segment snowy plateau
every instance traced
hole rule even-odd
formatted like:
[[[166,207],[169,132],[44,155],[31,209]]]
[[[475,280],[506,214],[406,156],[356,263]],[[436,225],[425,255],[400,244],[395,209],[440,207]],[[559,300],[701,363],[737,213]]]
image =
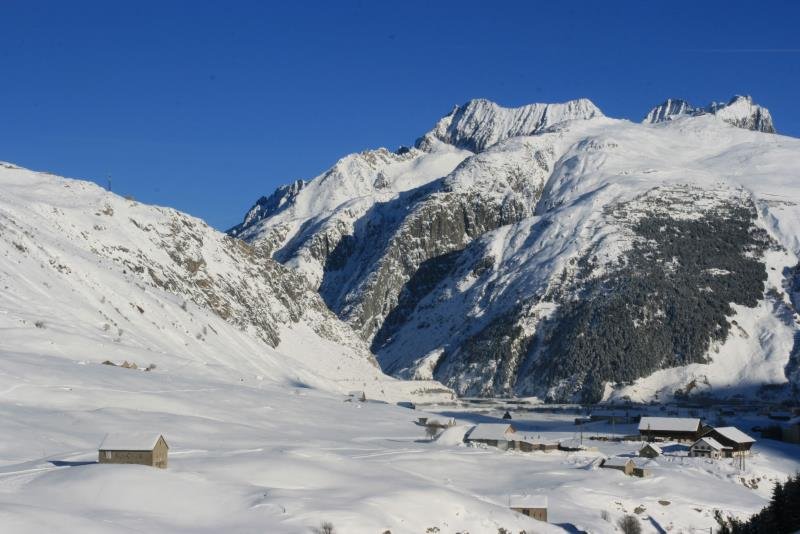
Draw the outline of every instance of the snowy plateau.
[[[497,421],[510,409],[518,432],[537,440],[569,443],[579,437],[573,420],[585,410],[575,403],[630,403],[642,411],[696,412],[715,425],[721,417],[715,403],[775,404],[792,399],[799,381],[800,140],[775,134],[770,113],[745,96],[703,108],[672,100],[653,109],[641,123],[608,118],[589,100],[508,108],[480,99],[455,108],[412,146],[350,154],[312,181],[298,180],[259,200],[239,225],[223,234],[190,215],[120,197],[93,184],[0,163],[0,514],[0,532],[227,532],[310,533],[328,521],[338,534],[383,533],[613,532],[623,515],[637,514],[646,533],[716,528],[715,514],[746,518],[767,504],[774,483],[800,469],[800,446],[761,438],[746,463],[688,457],[684,446],[672,445],[647,465],[652,475],[642,479],[599,467],[602,457],[636,454],[636,425],[593,422],[583,427],[589,449],[525,453],[463,443],[472,424]],[[160,432],[169,444],[169,468],[96,463],[106,433]],[[508,508],[513,495],[548,498],[548,521],[540,522]],[[759,410],[741,410],[725,419],[746,431],[769,423]],[[416,420],[435,415],[456,422],[431,440]]]

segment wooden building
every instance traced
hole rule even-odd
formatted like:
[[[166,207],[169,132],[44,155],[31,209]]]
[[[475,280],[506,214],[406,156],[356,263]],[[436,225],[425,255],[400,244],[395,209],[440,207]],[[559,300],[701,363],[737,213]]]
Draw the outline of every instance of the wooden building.
[[[702,427],[700,419],[696,418],[664,417],[642,417],[638,428],[641,438],[647,441],[662,440],[669,440],[694,442],[702,435]]]
[[[703,457],[717,459],[730,455],[730,447],[726,447],[720,443],[715,439],[711,437],[702,437],[695,442],[689,449],[689,456],[694,457]]]
[[[537,520],[547,522],[547,517],[548,500],[547,496],[535,495],[511,495],[509,498],[509,508],[517,512]]]
[[[752,447],[756,440],[735,427],[715,427],[704,433],[702,437],[709,437],[713,438],[722,445],[728,448],[724,450],[725,456],[740,456],[749,455]]]
[[[600,466],[607,469],[613,469],[621,471],[628,476],[632,476],[636,466],[634,463],[632,458],[622,457],[613,457],[603,460]]]
[[[483,443],[488,445],[505,449],[509,448],[510,444],[516,437],[516,431],[512,425],[508,423],[481,423],[474,427],[465,438],[466,443]]]
[[[639,449],[638,454],[641,457],[650,458],[654,458],[659,456],[663,454],[662,449],[657,445],[653,443],[647,443]]]
[[[126,464],[138,464],[156,467],[163,469],[167,468],[169,447],[163,436],[159,434],[107,434],[100,446],[98,455],[99,463]]]
[[[509,441],[509,448],[523,452],[530,452],[541,451],[546,452],[558,450],[559,446],[558,442],[544,442],[537,438],[533,438],[526,436],[521,436],[519,437],[515,437]]]

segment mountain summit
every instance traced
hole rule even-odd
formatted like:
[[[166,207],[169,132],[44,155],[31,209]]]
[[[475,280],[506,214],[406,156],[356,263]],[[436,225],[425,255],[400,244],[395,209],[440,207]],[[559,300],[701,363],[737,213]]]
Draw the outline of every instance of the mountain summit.
[[[742,96],[736,95],[727,103],[719,103],[715,102],[704,107],[695,107],[686,101],[679,99],[668,99],[663,103],[650,110],[643,122],[652,124],[671,120],[684,116],[698,116],[706,114],[714,115],[728,123],[741,128],[769,133],[776,133],[770,112],[765,108],[754,103],[751,96]]]

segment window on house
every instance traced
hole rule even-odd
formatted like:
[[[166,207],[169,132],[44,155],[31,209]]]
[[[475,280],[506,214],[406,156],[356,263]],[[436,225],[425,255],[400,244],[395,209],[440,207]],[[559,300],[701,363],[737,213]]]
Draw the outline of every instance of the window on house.
[[[104,454],[106,459],[111,459],[112,457],[112,452],[110,451],[105,451]]]

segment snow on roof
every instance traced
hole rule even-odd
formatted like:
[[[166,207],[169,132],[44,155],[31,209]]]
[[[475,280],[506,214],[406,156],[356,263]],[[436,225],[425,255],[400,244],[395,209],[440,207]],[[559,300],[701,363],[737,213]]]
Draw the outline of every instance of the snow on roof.
[[[468,440],[507,440],[506,432],[513,431],[513,427],[507,423],[483,423],[475,426],[468,436]]]
[[[658,464],[647,458],[635,457],[630,459],[637,468],[641,468],[648,467],[655,465],[657,466]]]
[[[660,417],[642,417],[640,421],[638,429],[641,431],[663,431],[692,432],[697,431],[701,421],[697,418]]]
[[[721,435],[730,440],[740,444],[745,443],[754,443],[756,440],[735,427],[729,426],[731,427],[716,427],[712,429],[717,432]]]
[[[695,447],[699,442],[704,442],[713,449],[718,450],[730,449],[730,447],[723,446],[723,445],[713,438],[709,437],[703,437],[696,441],[691,447]]]
[[[657,445],[653,443],[647,443],[643,446],[642,446],[640,450],[647,448],[649,448],[659,453],[660,455],[663,452],[661,448]]]
[[[547,508],[548,504],[548,497],[545,495],[511,495],[509,498],[509,508]]]
[[[99,450],[118,450],[147,451],[152,450],[162,435],[158,433],[131,433],[127,434],[119,433],[108,433],[105,437],[99,447]]]
[[[611,457],[604,460],[603,465],[613,467],[624,467],[634,459],[627,457]]]

